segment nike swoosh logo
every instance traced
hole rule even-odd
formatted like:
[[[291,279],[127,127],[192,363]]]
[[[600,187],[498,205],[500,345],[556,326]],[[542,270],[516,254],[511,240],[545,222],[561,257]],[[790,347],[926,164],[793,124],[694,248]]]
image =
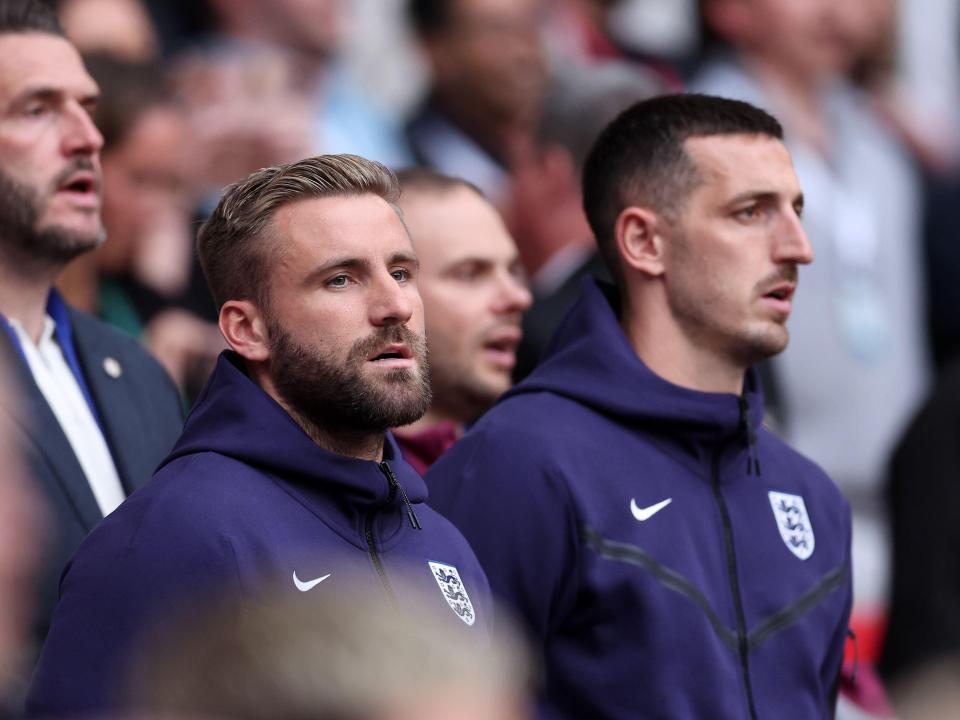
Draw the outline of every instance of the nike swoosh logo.
[[[643,522],[649,519],[672,502],[672,498],[668,498],[660,502],[645,508],[642,508],[637,505],[634,499],[631,499],[630,508],[633,515],[636,520]]]
[[[332,573],[309,581],[304,582],[298,578],[296,571],[293,571],[293,580],[296,588],[302,592],[306,592],[310,590],[320,583],[329,578]]]

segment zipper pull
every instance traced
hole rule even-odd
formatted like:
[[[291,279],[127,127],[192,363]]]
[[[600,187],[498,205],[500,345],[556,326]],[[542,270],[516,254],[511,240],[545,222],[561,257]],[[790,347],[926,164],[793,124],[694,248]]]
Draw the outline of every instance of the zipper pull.
[[[417,516],[405,490],[396,478],[392,470],[386,461],[380,462],[380,468],[390,484],[394,488],[400,493],[402,500],[406,507],[408,518],[412,527],[417,530],[421,530],[422,526]]]

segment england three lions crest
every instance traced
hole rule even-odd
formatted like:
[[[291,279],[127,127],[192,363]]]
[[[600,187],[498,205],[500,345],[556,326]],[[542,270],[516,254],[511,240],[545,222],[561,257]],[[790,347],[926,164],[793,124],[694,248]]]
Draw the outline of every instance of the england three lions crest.
[[[803,498],[798,495],[771,491],[768,493],[771,506],[783,541],[788,549],[801,560],[806,560],[813,554],[815,546],[815,537]]]
[[[476,618],[474,608],[457,570],[454,566],[436,562],[428,561],[430,569],[448,605],[465,624],[473,626]]]

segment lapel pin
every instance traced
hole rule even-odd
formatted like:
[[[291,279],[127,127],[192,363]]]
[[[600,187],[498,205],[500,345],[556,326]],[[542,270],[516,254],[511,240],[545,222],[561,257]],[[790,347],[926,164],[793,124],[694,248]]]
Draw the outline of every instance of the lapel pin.
[[[103,361],[103,369],[108,376],[115,379],[120,377],[122,373],[122,368],[119,362],[115,358],[107,356]]]

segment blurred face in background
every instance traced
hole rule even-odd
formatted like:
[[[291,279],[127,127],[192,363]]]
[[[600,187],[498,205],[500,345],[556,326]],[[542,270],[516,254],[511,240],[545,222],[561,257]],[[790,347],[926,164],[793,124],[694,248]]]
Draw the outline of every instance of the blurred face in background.
[[[454,0],[450,5],[451,15],[448,26],[424,42],[431,63],[435,84],[442,94],[458,97],[468,102],[477,104],[484,114],[504,123],[535,117],[545,89],[546,65],[540,36],[541,0]]]
[[[776,66],[792,75],[808,80],[818,80],[847,72],[865,50],[866,39],[875,35],[874,26],[888,0],[704,0],[704,12],[709,23],[721,36],[739,48],[752,54],[762,61]]]
[[[128,61],[147,61],[158,57],[160,44],[145,4],[139,0],[62,0],[58,4],[58,17],[68,37],[84,55],[91,52],[104,52]]]
[[[265,31],[272,36],[273,42],[302,54],[326,60],[337,54],[342,43],[345,31],[344,24],[343,0],[269,0],[261,3]]]
[[[187,137],[187,124],[183,115],[171,106],[155,105],[141,113],[126,134],[118,143],[103,153],[103,217],[109,240],[101,250],[104,268],[116,270],[128,263],[136,251],[138,240],[157,230],[159,225],[187,225],[189,221],[189,200],[186,190],[184,144]]]
[[[442,191],[406,191],[401,200],[405,220],[420,259],[420,291],[424,305],[434,401],[430,411],[439,418],[465,422],[473,421],[510,387],[512,371],[516,361],[516,348],[521,338],[521,314],[531,305],[532,297],[525,284],[517,249],[500,216],[490,203],[471,189],[460,186]]]

